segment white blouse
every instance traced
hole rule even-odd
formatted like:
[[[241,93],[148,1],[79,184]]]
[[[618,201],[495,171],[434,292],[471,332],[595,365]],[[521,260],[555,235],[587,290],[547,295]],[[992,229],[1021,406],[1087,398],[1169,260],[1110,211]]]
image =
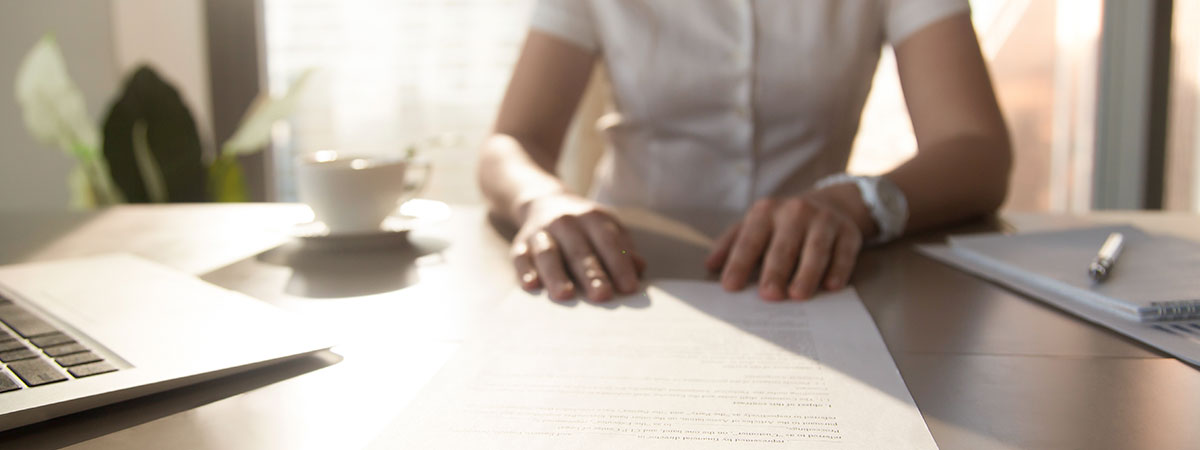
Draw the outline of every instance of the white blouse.
[[[530,27],[592,51],[604,60],[613,84],[615,111],[597,124],[607,134],[609,146],[597,169],[591,196],[607,204],[643,207],[666,212],[674,210],[708,210],[743,211],[758,197],[801,193],[823,176],[844,171],[883,43],[895,44],[934,21],[968,10],[967,0],[539,0]]]

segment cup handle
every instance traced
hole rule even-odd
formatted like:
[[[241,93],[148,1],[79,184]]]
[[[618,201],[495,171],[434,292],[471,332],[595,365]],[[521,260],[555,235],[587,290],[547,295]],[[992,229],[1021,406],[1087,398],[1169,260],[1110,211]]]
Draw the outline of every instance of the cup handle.
[[[432,162],[426,159],[411,159],[408,162],[410,172],[405,175],[404,192],[399,203],[401,204],[417,196],[427,188],[432,174]],[[409,173],[420,170],[421,174],[418,180],[413,180]]]

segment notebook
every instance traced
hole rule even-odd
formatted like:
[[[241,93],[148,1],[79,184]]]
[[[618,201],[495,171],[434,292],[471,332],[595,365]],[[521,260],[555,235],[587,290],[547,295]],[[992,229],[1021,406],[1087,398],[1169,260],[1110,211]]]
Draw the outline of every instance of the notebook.
[[[207,283],[188,275],[131,255],[117,254],[56,261],[0,266],[0,431],[72,413],[312,354],[331,346],[315,325],[255,299]]]
[[[1200,365],[1200,265],[1200,244],[1177,237],[1150,234],[1131,226],[1101,226],[1054,231],[1006,235],[993,233],[950,237],[947,245],[921,245],[917,249],[924,254],[954,267],[1001,284],[1160,349],[1194,365]],[[1105,282],[1093,282],[1088,273],[1088,266],[1110,233],[1119,232],[1125,236],[1125,247]]]
[[[1150,235],[1133,226],[1099,227],[1012,235],[990,234],[950,237],[949,244],[959,254],[1000,271],[1005,271],[1027,283],[1104,308],[1130,319],[1144,322],[1200,318],[1200,243],[1170,236]],[[1105,282],[1093,282],[1086,269],[1107,237],[1114,231],[1124,235],[1124,248]]]

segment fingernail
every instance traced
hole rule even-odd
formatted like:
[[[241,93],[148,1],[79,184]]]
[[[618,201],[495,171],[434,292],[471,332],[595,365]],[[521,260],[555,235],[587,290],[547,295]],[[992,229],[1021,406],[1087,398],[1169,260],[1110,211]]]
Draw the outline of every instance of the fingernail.
[[[721,278],[723,287],[727,290],[733,291],[739,289],[740,287],[735,279],[734,275],[728,273],[724,273]]]
[[[760,296],[767,300],[774,301],[778,301],[784,299],[784,292],[781,286],[772,283],[770,284],[765,284],[760,286]]]
[[[608,300],[612,298],[612,292],[601,279],[592,279],[589,283],[589,298],[594,301],[600,302]]]
[[[804,299],[804,295],[802,291],[797,287],[791,287],[788,291],[789,298],[800,300]]]
[[[567,282],[562,284],[557,292],[555,300],[566,300],[574,297],[574,286],[572,282]]]
[[[636,291],[637,287],[637,283],[636,279],[624,278],[619,284],[619,288],[622,294],[627,294]]]
[[[536,279],[536,273],[532,271],[528,271],[521,276],[521,281],[526,285],[531,285]]]

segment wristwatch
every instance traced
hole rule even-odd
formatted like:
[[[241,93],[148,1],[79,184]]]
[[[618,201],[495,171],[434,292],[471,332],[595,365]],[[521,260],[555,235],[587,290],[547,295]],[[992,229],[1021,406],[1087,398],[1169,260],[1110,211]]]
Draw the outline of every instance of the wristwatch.
[[[899,187],[886,178],[879,176],[858,176],[841,173],[828,176],[816,182],[815,188],[820,189],[828,186],[846,183],[855,183],[859,189],[864,203],[869,209],[871,216],[878,226],[879,231],[877,235],[868,241],[869,244],[878,244],[887,242],[898,237],[902,234],[909,215],[906,197]]]

